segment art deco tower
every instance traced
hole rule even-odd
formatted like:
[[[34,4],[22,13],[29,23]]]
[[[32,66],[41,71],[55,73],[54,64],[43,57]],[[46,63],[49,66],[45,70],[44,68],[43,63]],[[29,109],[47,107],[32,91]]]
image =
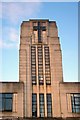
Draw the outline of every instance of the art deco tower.
[[[23,21],[23,23],[21,25],[20,45],[20,49],[19,68],[19,76],[20,81],[24,82],[24,116],[27,117],[57,117],[55,116],[60,117],[60,98],[59,87],[59,83],[63,81],[62,62],[61,50],[59,41],[58,32],[57,26],[55,21],[43,20],[30,20],[28,21]],[[59,109],[56,109],[54,111],[55,106]]]

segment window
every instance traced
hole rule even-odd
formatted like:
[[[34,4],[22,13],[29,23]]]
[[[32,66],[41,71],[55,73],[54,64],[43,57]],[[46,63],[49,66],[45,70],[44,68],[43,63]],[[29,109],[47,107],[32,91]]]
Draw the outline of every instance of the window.
[[[39,94],[39,98],[40,108],[40,117],[44,117],[45,112],[44,107],[44,94]]]
[[[49,51],[49,47],[47,46],[44,47],[45,55],[45,72],[46,84],[49,85],[51,84],[51,80],[50,69],[50,60]]]
[[[11,113],[12,109],[12,104],[13,100],[12,102],[13,94],[9,93],[2,93],[4,94],[0,94],[0,111],[10,111]]]
[[[50,117],[52,116],[52,103],[51,94],[47,94],[47,116]]]
[[[2,111],[2,94],[0,94],[0,111]]]
[[[32,84],[34,84],[35,86],[36,82],[36,48],[37,47],[33,46],[31,48],[31,70],[32,80]]]
[[[32,94],[32,117],[37,117],[37,94],[33,93],[35,94]]]
[[[39,79],[38,77],[40,86],[42,84],[43,85],[44,84],[43,80],[43,76],[40,76],[39,74]]]
[[[36,82],[36,76],[32,76],[32,84],[34,84],[35,86]]]
[[[80,113],[80,94],[73,94],[71,95],[72,107],[72,112],[75,113]]]
[[[43,55],[42,46],[38,46],[38,74],[39,84],[42,85],[44,84],[43,73]]]

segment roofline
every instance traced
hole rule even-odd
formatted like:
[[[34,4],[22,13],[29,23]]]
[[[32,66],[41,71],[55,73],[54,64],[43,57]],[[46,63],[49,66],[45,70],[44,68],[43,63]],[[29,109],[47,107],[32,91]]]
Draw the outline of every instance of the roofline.
[[[60,82],[60,84],[80,84],[80,82]]]
[[[29,19],[29,21],[49,21],[49,19]]]
[[[52,22],[56,23],[56,21],[51,20],[49,21],[49,19],[29,19],[29,21],[22,21],[22,23],[25,22],[33,21],[31,22],[36,21],[42,21]]]
[[[7,83],[7,84],[11,83],[15,83],[19,84],[24,82],[0,82],[0,85],[2,83],[3,84]]]

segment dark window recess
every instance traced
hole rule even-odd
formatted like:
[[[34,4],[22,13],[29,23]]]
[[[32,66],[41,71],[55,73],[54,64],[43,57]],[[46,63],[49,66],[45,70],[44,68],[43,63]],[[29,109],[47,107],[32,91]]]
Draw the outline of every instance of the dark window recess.
[[[51,80],[50,67],[50,58],[49,47],[47,46],[44,47],[45,57],[45,71],[46,83],[47,85],[51,85]]]
[[[0,92],[0,111],[4,111],[2,112],[7,111],[12,112],[12,108],[13,100],[13,94],[9,93],[3,93],[1,94]]]
[[[32,84],[35,85],[36,85],[36,76],[32,76]]]
[[[32,94],[32,117],[37,117],[37,94],[33,93],[35,94]]]
[[[31,70],[32,80],[32,84],[36,85],[36,47],[35,46],[31,46]]]
[[[71,95],[72,107],[72,112],[75,113],[80,113],[80,94],[75,94],[75,93]]]
[[[42,85],[44,84],[43,73],[43,57],[42,46],[38,46],[38,76],[39,84]]]
[[[47,115],[48,117],[52,117],[52,101],[51,94],[47,94]]]
[[[51,85],[51,83],[50,79],[48,80],[46,80],[46,85]]]
[[[39,98],[40,110],[40,117],[44,117],[45,112],[44,107],[44,94],[39,94]]]
[[[39,78],[39,84],[42,85],[44,84],[43,78],[44,77],[39,75],[39,76],[38,80]]]

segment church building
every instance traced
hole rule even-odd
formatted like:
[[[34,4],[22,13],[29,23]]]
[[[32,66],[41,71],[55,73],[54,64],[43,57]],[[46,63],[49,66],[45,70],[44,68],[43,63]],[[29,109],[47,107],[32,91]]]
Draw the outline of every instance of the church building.
[[[62,53],[59,39],[58,34],[58,29],[55,21],[50,21],[47,19],[31,19],[28,21],[23,21],[20,28],[20,39],[19,60],[19,82],[0,82],[0,118],[6,118],[12,120],[12,118],[25,118],[29,120],[30,119],[34,119],[41,118],[41,120],[44,120],[44,118],[48,119],[49,118],[69,118],[67,117],[74,118],[79,118],[80,120],[80,82],[64,82],[63,79],[62,57]]]

